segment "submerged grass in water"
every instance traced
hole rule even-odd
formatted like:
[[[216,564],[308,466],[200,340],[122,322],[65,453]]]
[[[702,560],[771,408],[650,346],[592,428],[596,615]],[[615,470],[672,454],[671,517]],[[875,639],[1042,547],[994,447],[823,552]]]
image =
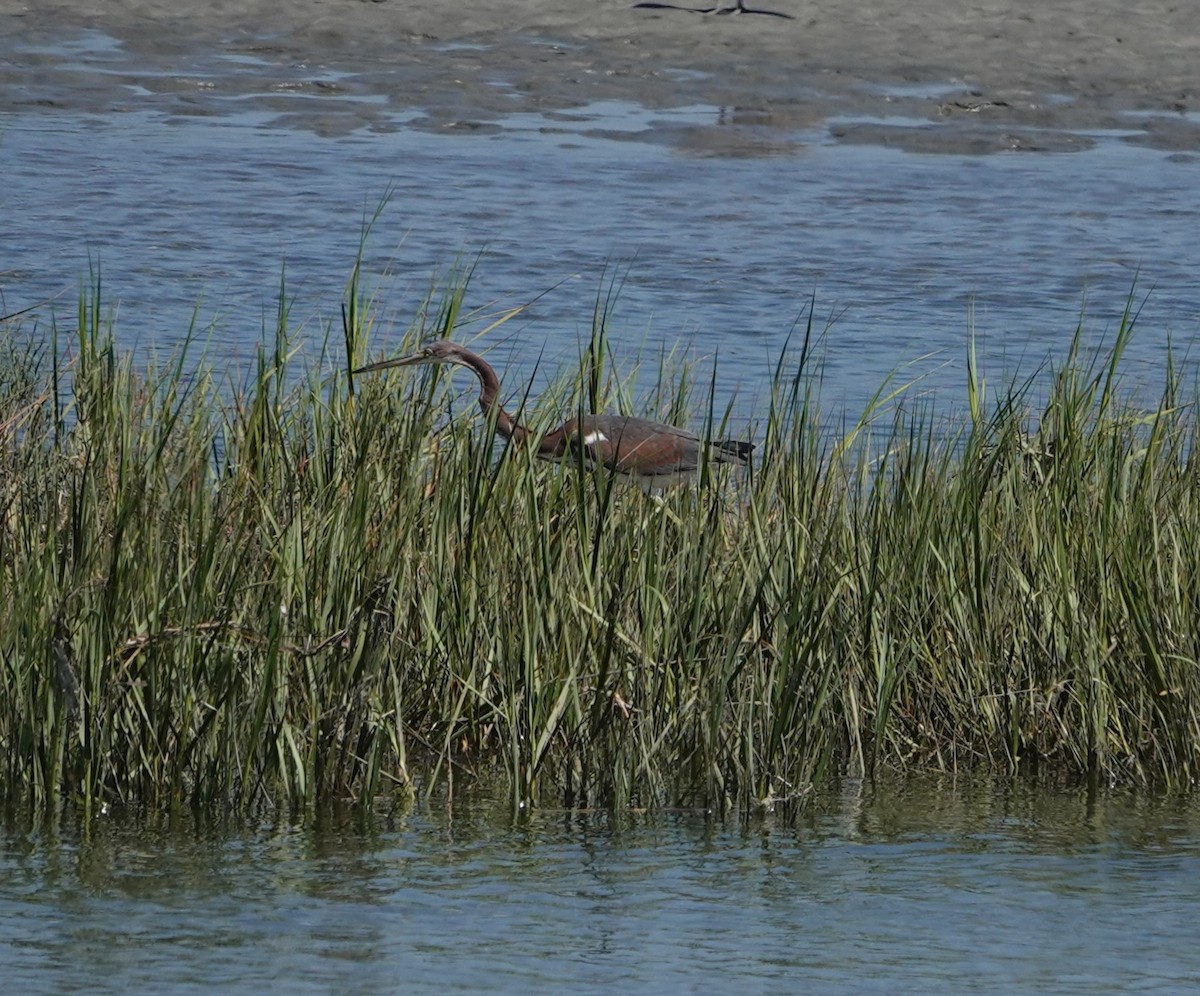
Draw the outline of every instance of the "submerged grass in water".
[[[1190,784],[1200,763],[1197,572],[1200,561],[1200,466],[1194,398],[1181,403],[1173,370],[1157,410],[1134,410],[1118,401],[1116,377],[1127,321],[1105,365],[1087,364],[1075,350],[1037,407],[1019,390],[988,403],[971,364],[970,409],[950,431],[930,414],[870,412],[842,438],[821,429],[803,371],[779,369],[759,430],[753,472],[670,493],[661,503],[602,476],[539,463],[517,446],[498,456],[484,418],[437,419],[446,381],[431,373],[355,380],[293,363],[283,325],[249,385],[233,391],[179,364],[136,373],[103,331],[97,299],[84,301],[69,374],[19,349],[0,362],[0,797],[33,801],[246,807],[407,793],[483,775],[506,777],[515,804],[772,806],[798,802],[815,780],[840,771],[968,768],[1139,784]],[[615,392],[600,329],[575,377],[526,414],[535,426],[602,405]],[[351,291],[343,372],[364,361],[370,313]],[[463,287],[450,287],[428,329],[413,327],[407,344],[455,329]],[[658,384],[659,411],[687,411],[687,399]]]

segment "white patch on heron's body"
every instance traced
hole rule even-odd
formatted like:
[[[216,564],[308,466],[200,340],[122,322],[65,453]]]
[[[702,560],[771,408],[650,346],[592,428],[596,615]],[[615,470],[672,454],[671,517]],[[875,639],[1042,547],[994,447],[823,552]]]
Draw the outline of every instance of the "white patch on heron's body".
[[[607,437],[600,431],[594,430],[583,437],[581,441],[584,446],[592,446],[598,443],[603,443],[608,441]]]

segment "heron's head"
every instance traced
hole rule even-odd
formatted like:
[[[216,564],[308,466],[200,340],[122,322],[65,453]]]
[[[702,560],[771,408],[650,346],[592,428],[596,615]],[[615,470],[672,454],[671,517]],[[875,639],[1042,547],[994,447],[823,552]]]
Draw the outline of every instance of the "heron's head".
[[[366,365],[353,371],[356,374],[367,373],[390,368],[429,363],[445,364],[450,363],[463,363],[463,356],[467,351],[459,345],[449,340],[440,340],[427,344],[417,353],[380,361]]]

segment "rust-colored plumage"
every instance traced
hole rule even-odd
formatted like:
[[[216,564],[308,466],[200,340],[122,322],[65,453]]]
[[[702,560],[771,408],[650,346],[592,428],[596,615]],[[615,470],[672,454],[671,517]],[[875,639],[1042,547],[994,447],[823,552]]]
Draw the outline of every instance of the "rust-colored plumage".
[[[559,428],[540,437],[515,421],[499,403],[499,381],[493,368],[482,357],[447,339],[429,344],[416,354],[372,363],[353,372],[360,373],[425,363],[458,364],[472,369],[480,381],[479,405],[486,415],[494,411],[498,433],[518,444],[536,445],[538,457],[558,461],[580,460],[585,466],[600,466],[650,487],[662,487],[685,480],[697,472],[705,458],[712,463],[747,464],[753,444],[734,440],[706,442],[692,432],[661,423],[635,417],[592,415],[570,420]]]

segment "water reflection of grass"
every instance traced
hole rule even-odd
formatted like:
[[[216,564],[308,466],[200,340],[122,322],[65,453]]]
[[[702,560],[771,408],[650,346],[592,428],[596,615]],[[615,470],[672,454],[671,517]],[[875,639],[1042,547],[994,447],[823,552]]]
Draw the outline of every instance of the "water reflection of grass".
[[[988,402],[971,365],[970,410],[953,429],[881,402],[840,436],[821,428],[803,370],[781,368],[762,411],[754,471],[652,499],[599,476],[538,463],[517,447],[497,458],[484,419],[438,420],[447,380],[427,372],[349,382],[345,370],[365,359],[371,315],[352,286],[344,357],[296,369],[284,333],[260,354],[256,378],[232,395],[211,374],[183,375],[181,364],[138,372],[112,349],[96,299],[83,300],[67,378],[46,352],[11,351],[0,366],[0,795],[49,803],[65,793],[88,807],[110,801],[235,807],[408,793],[480,776],[505,778],[515,804],[794,806],[814,781],[837,770],[974,768],[1127,783],[1188,783],[1200,762],[1199,604],[1200,476],[1195,408],[1180,401],[1173,370],[1155,411],[1132,410],[1118,399],[1116,377],[1128,320],[1104,363],[1072,359],[1040,379],[1051,384],[1037,410],[1019,388]],[[622,396],[599,329],[578,372],[527,413],[534,425]],[[462,286],[450,285],[408,342],[457,328]],[[694,410],[682,377],[661,377],[656,412]]]

